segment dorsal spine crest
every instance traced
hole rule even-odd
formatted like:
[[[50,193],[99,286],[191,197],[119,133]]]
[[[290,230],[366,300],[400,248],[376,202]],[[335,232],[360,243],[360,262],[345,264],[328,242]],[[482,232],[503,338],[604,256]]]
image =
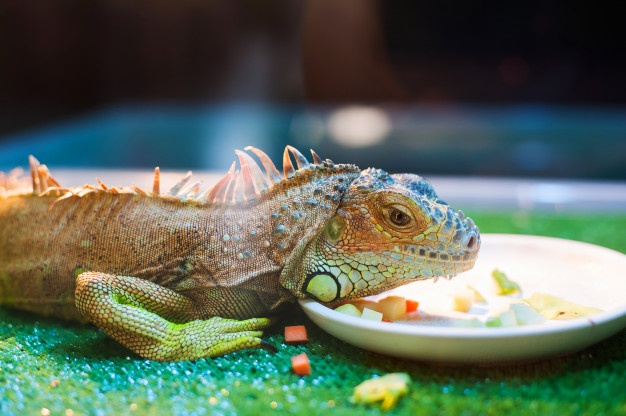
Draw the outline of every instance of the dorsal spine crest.
[[[307,179],[314,181],[316,176],[323,172],[359,172],[355,165],[333,163],[330,159],[323,160],[311,149],[312,163],[294,146],[286,146],[283,155],[283,171],[282,175],[268,156],[262,150],[249,146],[242,150],[234,150],[239,162],[239,170],[235,160],[227,173],[210,188],[201,192],[201,182],[194,182],[188,185],[193,175],[190,171],[166,192],[161,192],[160,168],[156,167],[151,192],[134,185],[124,187],[108,186],[97,178],[98,186],[88,185],[72,188],[64,188],[53,177],[46,166],[42,164],[33,156],[29,156],[32,192],[38,195],[55,195],[59,197],[57,201],[72,197],[80,197],[92,193],[132,193],[144,196],[157,197],[207,205],[229,205],[254,202],[267,193],[280,188],[306,184]],[[12,183],[18,182],[23,183],[16,173],[12,172],[9,176],[2,174],[3,182]],[[5,195],[12,188],[0,182],[0,187]],[[260,165],[252,156],[253,155],[260,161]],[[291,157],[295,160],[295,168]],[[24,191],[23,184],[20,191]]]

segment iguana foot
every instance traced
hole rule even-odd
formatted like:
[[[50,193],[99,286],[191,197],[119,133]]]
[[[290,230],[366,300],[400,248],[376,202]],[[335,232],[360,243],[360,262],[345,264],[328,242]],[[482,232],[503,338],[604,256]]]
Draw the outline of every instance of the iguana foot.
[[[214,317],[204,320],[193,319],[197,314],[197,309],[191,299],[164,287],[139,278],[90,272],[78,275],[75,295],[77,309],[89,320],[119,342],[140,356],[149,359],[162,361],[185,360],[216,356],[243,349],[262,347],[262,329],[271,325],[271,320],[266,318],[255,318],[241,321]]]

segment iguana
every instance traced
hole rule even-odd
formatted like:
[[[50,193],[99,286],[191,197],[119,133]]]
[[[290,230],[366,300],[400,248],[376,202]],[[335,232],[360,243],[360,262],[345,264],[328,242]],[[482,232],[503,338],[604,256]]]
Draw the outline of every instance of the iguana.
[[[91,322],[138,355],[152,360],[188,360],[261,346],[262,330],[272,323],[270,316],[282,306],[299,298],[313,297],[331,306],[347,299],[376,294],[417,279],[454,275],[473,267],[480,245],[480,236],[474,222],[439,199],[429,183],[415,174],[390,174],[378,169],[361,170],[353,164],[336,164],[312,152],[312,164],[295,147],[285,147],[282,176],[265,152],[249,147],[237,152],[239,169],[234,161],[226,176],[202,193],[199,184],[189,184],[191,172],[165,194],[160,192],[160,171],[156,168],[151,192],[137,187],[112,187],[101,183],[69,189],[60,186],[46,167],[30,157],[31,179],[18,173],[0,174],[0,304],[59,318]]]

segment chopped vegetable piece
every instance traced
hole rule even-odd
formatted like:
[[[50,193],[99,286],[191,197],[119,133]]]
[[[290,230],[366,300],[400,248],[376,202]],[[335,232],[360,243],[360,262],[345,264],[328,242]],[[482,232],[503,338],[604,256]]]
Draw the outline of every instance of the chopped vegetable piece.
[[[495,316],[489,318],[486,322],[486,326],[491,327],[501,327],[520,326],[537,324],[541,324],[545,322],[545,318],[539,313],[527,304],[523,302],[515,302],[509,305],[509,309]]]
[[[500,324],[503,326],[517,326],[517,319],[515,319],[515,313],[509,309],[509,310],[506,311],[501,313],[499,317],[500,319]]]
[[[509,309],[503,312],[496,316],[489,318],[486,322],[486,326],[491,327],[508,327],[517,326],[517,321],[514,312]]]
[[[349,315],[357,317],[361,317],[361,312],[357,307],[352,304],[348,303],[347,303],[335,308],[335,311],[343,313]]]
[[[542,293],[534,293],[531,297],[525,300],[528,304],[540,313],[547,319],[554,320],[560,320],[571,319],[589,315],[603,311],[600,309],[581,305],[559,298],[555,296]]]
[[[286,326],[284,329],[285,343],[301,343],[308,342],[308,336],[306,328],[304,325],[300,325],[296,326]]]
[[[514,312],[518,325],[525,325],[542,324],[546,321],[545,317],[538,312],[526,303],[522,302],[515,302],[510,305],[510,309]]]
[[[380,312],[380,308],[379,303],[371,300],[360,299],[358,299],[350,302],[352,304],[362,312],[364,308],[367,308],[376,311]]]
[[[467,288],[462,288],[458,287],[460,288],[456,288],[452,296],[453,308],[454,310],[462,312],[468,312],[471,308],[473,304],[474,296],[474,292]]]
[[[405,315],[407,311],[406,308],[406,300],[404,297],[396,296],[389,296],[378,301],[380,311],[383,315],[383,319],[391,321],[395,320]]]
[[[492,272],[492,276],[497,286],[497,295],[507,295],[519,293],[521,290],[518,284],[508,278],[506,274],[502,272],[495,268]]]
[[[304,353],[291,357],[291,361],[293,370],[295,374],[300,375],[310,375],[311,371],[310,362],[306,353]]]
[[[362,318],[375,321],[382,321],[383,315],[382,313],[368,308],[364,308],[361,316]]]
[[[414,300],[407,299],[406,302],[406,312],[408,313],[417,311],[419,304],[419,302]]]
[[[367,380],[355,387],[352,398],[352,401],[356,403],[372,403],[382,401],[381,406],[381,410],[388,410],[395,406],[399,398],[408,393],[408,384],[411,380],[408,374],[404,373],[391,373],[384,376]]]
[[[467,288],[473,292],[473,298],[474,302],[479,303],[485,303],[487,302],[483,295],[473,287],[471,286],[467,286]]]

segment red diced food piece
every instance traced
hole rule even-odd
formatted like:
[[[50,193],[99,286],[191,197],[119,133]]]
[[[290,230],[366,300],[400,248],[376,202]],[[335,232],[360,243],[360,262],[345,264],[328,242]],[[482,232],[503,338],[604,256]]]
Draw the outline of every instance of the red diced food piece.
[[[304,325],[300,325],[296,326],[286,326],[284,329],[285,343],[303,343],[308,342],[308,335],[306,329]]]
[[[406,299],[406,311],[407,313],[411,312],[415,312],[418,309],[419,303],[418,301]]]
[[[291,361],[293,370],[295,374],[300,375],[310,375],[311,371],[310,362],[306,353],[304,353],[291,357]]]

